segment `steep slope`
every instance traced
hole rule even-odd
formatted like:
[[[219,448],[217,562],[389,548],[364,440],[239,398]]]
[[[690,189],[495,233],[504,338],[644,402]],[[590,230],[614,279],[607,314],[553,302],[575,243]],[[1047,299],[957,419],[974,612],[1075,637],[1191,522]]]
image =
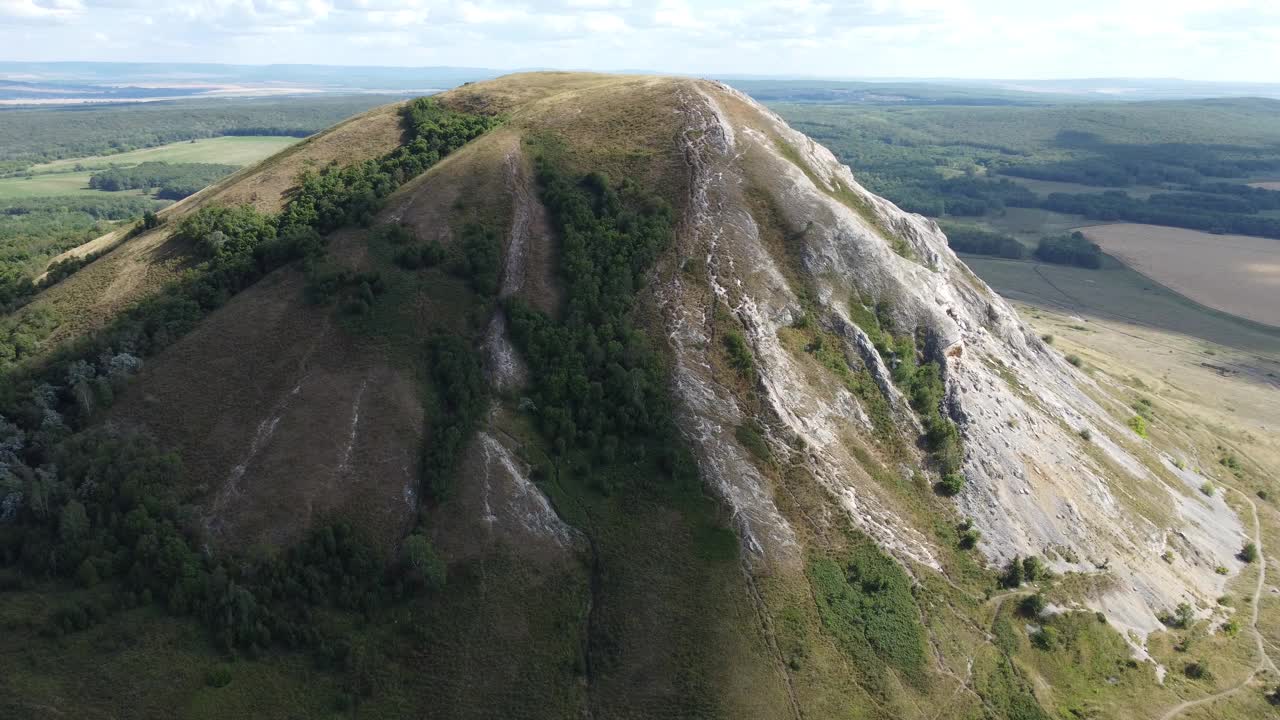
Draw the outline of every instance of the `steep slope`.
[[[265,212],[277,212],[284,204],[299,175],[305,171],[318,171],[332,164],[347,165],[375,158],[396,148],[401,143],[403,131],[399,117],[400,104],[391,104],[368,111],[313,136],[260,163],[240,171],[158,213],[165,225],[133,235],[129,229],[120,229],[85,244],[84,252],[105,253],[103,257],[46,291],[15,316],[17,321],[33,313],[51,313],[57,324],[41,343],[49,350],[101,326],[122,309],[156,293],[191,264],[191,249],[170,241],[175,223],[204,206],[248,203]]]
[[[234,296],[145,363],[102,419],[115,432],[139,431],[183,458],[183,491],[195,503],[184,528],[209,557],[278,557],[342,520],[369,538],[401,592],[410,541],[427,537],[448,568],[445,586],[368,605],[323,627],[344,633],[346,673],[359,680],[360,713],[379,718],[429,706],[433,717],[1054,717],[1081,702],[1081,687],[1050,685],[1019,659],[1045,624],[1090,659],[1087,701],[1136,718],[1173,706],[1188,690],[1160,685],[1154,663],[1128,663],[1163,626],[1157,616],[1186,601],[1206,617],[1244,565],[1233,555],[1247,538],[1238,516],[1171,448],[1157,448],[1128,427],[1129,402],[1064,360],[954,256],[937,226],[865,191],[832,154],[744,95],[716,82],[539,72],[463,86],[437,98],[448,109],[502,120],[401,185],[367,223],[330,232],[322,253],[280,267]],[[392,151],[399,139],[395,112],[382,108],[201,194],[178,213],[246,201],[267,212],[289,207],[288,176],[340,146],[352,161]],[[173,252],[177,268],[195,257],[156,232],[134,238],[50,292],[101,292],[96,313],[138,300],[140,289],[114,299],[91,280],[129,258]],[[1034,556],[1059,577],[1025,589],[997,577],[1008,562]],[[1019,620],[1014,607],[1040,589],[1054,608]]]

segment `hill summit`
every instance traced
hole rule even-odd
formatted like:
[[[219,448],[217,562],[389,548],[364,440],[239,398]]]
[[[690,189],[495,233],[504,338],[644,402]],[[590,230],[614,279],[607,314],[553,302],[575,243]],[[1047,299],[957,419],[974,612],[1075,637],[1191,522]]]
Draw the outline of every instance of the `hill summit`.
[[[118,328],[120,315],[211,269],[232,278],[196,320],[158,332],[145,322],[141,368],[92,422],[151,439],[182,457],[187,537],[208,556],[275,557],[313,538],[334,523],[369,541],[371,555],[396,568],[395,594],[367,604],[347,658],[386,656],[366,707],[429,707],[441,717],[932,717],[944,703],[966,716],[1048,717],[989,618],[1028,581],[1068,578],[1061,613],[1090,617],[1111,653],[1143,655],[1145,638],[1179,602],[1210,607],[1240,565],[1241,522],[1224,503],[1198,492],[1206,481],[1134,433],[1126,404],[1050,347],[952,253],[937,225],[873,195],[827,150],[745,95],[715,81],[534,72],[466,85],[419,104],[376,109],[188,199],[162,215],[163,225],[97,245],[111,252],[48,291],[26,310],[78,308],[78,320],[53,332],[49,345]],[[1171,546],[1184,562],[1159,562]]]

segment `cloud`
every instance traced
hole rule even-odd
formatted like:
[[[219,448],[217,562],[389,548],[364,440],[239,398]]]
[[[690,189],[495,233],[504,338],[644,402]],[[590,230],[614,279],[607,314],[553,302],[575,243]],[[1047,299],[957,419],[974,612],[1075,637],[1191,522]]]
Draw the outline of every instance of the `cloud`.
[[[79,0],[0,0],[0,18],[4,18],[8,21],[27,22],[52,22],[67,21],[84,12],[85,8]]]
[[[695,73],[765,73],[873,76],[1057,77],[1089,75],[1147,75],[1280,80],[1280,4],[1273,0],[1078,0],[1068,4],[1015,0],[170,0],[0,0],[0,51],[6,59],[106,59],[414,65],[427,64],[509,67],[636,68]],[[104,33],[112,39],[112,56],[98,56],[93,33]]]

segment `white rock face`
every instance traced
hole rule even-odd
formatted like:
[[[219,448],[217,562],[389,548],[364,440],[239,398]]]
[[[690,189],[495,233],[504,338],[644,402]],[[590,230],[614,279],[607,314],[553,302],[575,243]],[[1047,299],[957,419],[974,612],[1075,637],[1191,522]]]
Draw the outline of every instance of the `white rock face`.
[[[957,259],[936,224],[867,192],[832,154],[744,95],[717,83],[688,83],[679,111],[686,118],[685,151],[693,173],[689,209],[678,236],[676,253],[685,270],[668,274],[657,294],[675,356],[675,390],[682,428],[695,447],[704,474],[732,508],[747,545],[758,562],[796,562],[799,550],[794,530],[773,503],[773,490],[734,436],[746,413],[712,370],[713,332],[705,291],[708,286],[743,326],[757,362],[761,399],[785,428],[766,439],[792,462],[802,462],[855,524],[901,559],[940,569],[932,539],[910,525],[852,455],[845,437],[871,430],[871,421],[857,398],[834,382],[816,386],[778,336],[803,312],[793,278],[797,272],[812,291],[816,315],[875,375],[905,437],[914,440],[920,427],[865,334],[848,319],[852,296],[889,302],[896,328],[916,328],[929,358],[943,365],[947,410],[964,437],[966,486],[956,503],[983,533],[982,549],[993,564],[1018,555],[1041,555],[1059,572],[1110,572],[1115,587],[1095,603],[1119,626],[1143,636],[1160,626],[1155,614],[1186,600],[1208,607],[1221,593],[1225,578],[1214,573],[1216,565],[1240,569],[1231,554],[1244,536],[1239,520],[1221,500],[1202,497],[1198,481],[1155,459],[1159,455],[1093,400],[1106,392],[1034,336],[1010,307]],[[792,268],[767,248],[745,196],[749,189],[769,196],[790,226],[805,230],[788,239]],[[1160,560],[1177,537],[1175,562]]]

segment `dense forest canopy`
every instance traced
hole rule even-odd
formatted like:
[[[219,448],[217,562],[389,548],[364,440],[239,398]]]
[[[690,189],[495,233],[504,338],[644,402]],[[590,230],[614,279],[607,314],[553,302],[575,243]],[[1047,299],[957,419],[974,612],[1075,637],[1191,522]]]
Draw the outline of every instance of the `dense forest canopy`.
[[[324,129],[366,109],[388,102],[388,96],[360,95],[351,96],[293,99],[252,100],[229,99],[147,103],[107,107],[79,106],[50,109],[0,109],[0,172],[21,170],[33,164],[60,159],[115,153],[193,139],[232,135],[279,135],[304,137]]]

